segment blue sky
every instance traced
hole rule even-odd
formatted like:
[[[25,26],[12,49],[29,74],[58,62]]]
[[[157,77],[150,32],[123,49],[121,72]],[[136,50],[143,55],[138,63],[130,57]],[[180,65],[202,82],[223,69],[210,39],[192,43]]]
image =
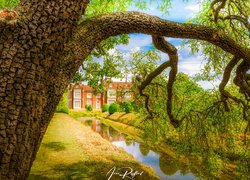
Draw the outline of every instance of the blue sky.
[[[200,0],[190,0],[187,2],[183,2],[183,0],[172,0],[172,7],[169,11],[169,14],[164,14],[156,8],[158,7],[157,0],[151,4],[147,10],[141,11],[134,7],[129,8],[130,11],[138,11],[146,13],[151,15],[155,15],[168,20],[179,22],[184,22],[189,19],[193,18],[198,11],[199,13],[200,7]],[[187,47],[181,48],[180,44],[182,41],[182,39],[167,38],[167,40],[178,48],[179,60],[178,68],[179,72],[183,72],[191,76],[193,76],[200,71],[203,67],[205,61],[201,51],[193,55],[190,54],[191,50]],[[130,34],[130,40],[128,45],[119,45],[114,48],[126,53],[136,50],[141,49],[145,50],[150,49],[153,47],[152,43],[151,36],[142,34]],[[198,83],[205,89],[209,89],[215,87],[211,83],[205,82]],[[163,59],[168,59],[167,55],[163,54]],[[216,81],[215,85],[219,84]]]
[[[148,14],[158,16],[164,19],[179,22],[183,22],[194,17],[196,13],[198,13],[201,8],[200,4],[201,0],[190,0],[187,2],[183,2],[183,0],[173,0],[171,9],[169,10],[169,14],[164,14],[157,9],[158,4],[157,1],[153,2],[148,8],[147,10],[141,11]],[[179,72],[183,72],[193,77],[195,74],[200,72],[203,67],[205,61],[201,51],[191,56],[191,50],[187,47],[181,48],[180,45],[183,39],[166,38],[167,40],[178,48],[179,60],[178,68]],[[115,48],[125,53],[129,53],[131,51],[141,49],[147,50],[152,48],[152,43],[151,36],[142,34],[130,34],[130,40],[128,45],[119,45]],[[203,88],[208,89],[212,88],[219,83],[216,81],[213,85],[209,82],[198,82]],[[138,9],[134,7],[130,7],[129,10],[132,11],[138,11]],[[167,55],[163,55],[163,59],[168,59]]]

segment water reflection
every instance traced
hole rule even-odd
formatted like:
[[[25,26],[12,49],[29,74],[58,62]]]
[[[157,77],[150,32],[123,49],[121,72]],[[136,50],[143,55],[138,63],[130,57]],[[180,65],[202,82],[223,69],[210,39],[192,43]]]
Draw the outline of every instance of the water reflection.
[[[112,142],[115,146],[123,148],[127,152],[133,156],[136,160],[144,164],[152,167],[156,173],[161,179],[180,180],[192,180],[197,178],[183,165],[170,156],[166,154],[161,154],[156,152],[152,150],[147,146],[145,144],[136,142],[128,136],[121,133],[117,131],[110,126],[104,124],[99,120],[86,120],[82,122],[88,126],[92,127],[92,130],[100,134],[104,138]]]

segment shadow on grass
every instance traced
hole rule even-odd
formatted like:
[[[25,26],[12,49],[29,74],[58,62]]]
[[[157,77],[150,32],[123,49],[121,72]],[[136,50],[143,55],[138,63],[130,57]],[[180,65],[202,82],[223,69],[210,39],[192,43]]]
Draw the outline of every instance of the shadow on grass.
[[[43,143],[44,147],[45,147],[54,151],[62,151],[66,149],[65,145],[61,142],[49,142],[47,143]]]
[[[30,174],[28,178],[28,180],[50,180],[50,178],[46,177],[46,176],[34,174]]]

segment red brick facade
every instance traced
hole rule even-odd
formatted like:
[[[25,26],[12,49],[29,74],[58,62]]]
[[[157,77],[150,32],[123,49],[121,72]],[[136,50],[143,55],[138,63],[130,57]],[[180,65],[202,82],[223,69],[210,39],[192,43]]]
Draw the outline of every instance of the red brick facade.
[[[101,109],[104,104],[110,104],[114,102],[118,102],[127,100],[131,99],[133,95],[130,90],[131,86],[131,82],[113,82],[104,86],[107,88],[107,92],[104,94],[99,94],[95,95],[93,90],[90,86],[82,84],[70,84],[69,87],[69,94],[68,98],[69,108],[72,109],[85,109],[86,104],[88,104],[92,106],[95,110]]]

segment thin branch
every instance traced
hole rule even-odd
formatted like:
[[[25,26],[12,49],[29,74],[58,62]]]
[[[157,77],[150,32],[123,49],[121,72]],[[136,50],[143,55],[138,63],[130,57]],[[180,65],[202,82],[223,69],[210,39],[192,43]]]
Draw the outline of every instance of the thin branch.
[[[236,20],[242,23],[242,25],[243,23],[245,27],[250,31],[250,24],[248,20],[248,19],[238,15],[227,15],[229,16],[222,17],[218,17],[218,19],[225,20],[230,20],[228,21]]]
[[[225,7],[226,3],[227,0],[221,0],[221,2],[216,9],[214,9],[213,13],[214,11],[214,19],[216,23],[218,21],[218,17],[221,10],[222,9]]]
[[[237,64],[240,60],[240,58],[235,56],[234,57],[230,62],[229,62],[224,71],[223,78],[219,86],[219,90],[221,94],[221,98],[224,103],[225,109],[227,111],[229,111],[229,108],[226,102],[226,99],[230,97],[230,98],[235,99],[237,98],[235,97],[233,97],[229,92],[225,90],[225,86],[226,86],[230,78],[231,73],[233,69]]]
[[[240,92],[246,96],[246,99],[249,99],[250,97],[250,87],[247,82],[248,78],[247,72],[250,68],[250,63],[246,62],[247,61],[242,61],[240,65],[237,67],[236,72],[236,77],[234,79],[234,83],[240,88]]]
[[[177,70],[178,58],[177,49],[171,44],[164,40],[164,38],[159,36],[152,36],[153,38],[153,43],[156,48],[161,51],[168,54],[170,63],[171,69],[169,73],[169,78],[167,86],[167,93],[168,91],[167,98],[167,113],[169,117],[171,123],[174,127],[178,127],[180,126],[180,122],[175,118],[172,112],[172,104],[173,90],[173,86],[175,79],[176,81]]]
[[[166,68],[170,67],[170,62],[168,61],[166,62],[165,62],[158,67],[152,72],[149,74],[148,75],[145,80],[144,79],[142,83],[141,81],[141,84],[139,88],[140,89],[143,91],[152,81],[153,79],[163,72]]]

